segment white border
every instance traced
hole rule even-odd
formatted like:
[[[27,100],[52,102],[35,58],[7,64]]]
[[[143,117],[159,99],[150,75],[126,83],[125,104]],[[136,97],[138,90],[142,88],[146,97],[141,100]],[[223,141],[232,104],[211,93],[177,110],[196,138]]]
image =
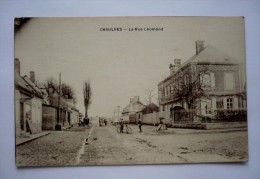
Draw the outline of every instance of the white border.
[[[259,91],[260,63],[260,1],[256,0],[188,0],[176,1],[134,0],[130,1],[104,0],[91,1],[81,0],[58,0],[54,1],[50,0],[36,0],[32,1],[28,0],[10,0],[8,1],[0,0],[0,179],[17,178],[25,179],[32,178],[42,179],[49,178],[60,178],[64,179],[75,178],[122,178],[126,179],[131,178],[147,178],[151,179],[166,178],[239,178],[260,178],[260,157],[259,153],[260,149],[260,111],[260,95]],[[246,47],[247,69],[248,103],[249,123],[249,162],[244,164],[200,164],[178,165],[160,165],[140,166],[88,167],[71,167],[18,169],[15,167],[14,138],[14,118],[13,71],[13,60],[14,56],[13,49],[13,21],[14,17],[27,17],[52,17],[66,17],[70,16],[74,17],[83,16],[244,16],[246,27]]]

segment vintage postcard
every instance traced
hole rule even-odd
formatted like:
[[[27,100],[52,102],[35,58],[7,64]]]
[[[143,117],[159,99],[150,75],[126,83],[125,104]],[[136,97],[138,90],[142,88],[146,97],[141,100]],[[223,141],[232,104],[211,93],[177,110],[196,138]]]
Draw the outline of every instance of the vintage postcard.
[[[248,148],[245,43],[244,17],[87,17],[75,18],[18,18],[14,20],[15,45],[14,76],[15,91],[16,167],[119,165],[158,164],[229,162],[248,162]]]

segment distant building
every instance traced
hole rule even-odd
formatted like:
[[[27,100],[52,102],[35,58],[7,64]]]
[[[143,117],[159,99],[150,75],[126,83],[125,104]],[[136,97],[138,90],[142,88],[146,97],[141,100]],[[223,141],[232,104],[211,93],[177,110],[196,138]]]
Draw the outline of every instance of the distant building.
[[[122,113],[122,117],[125,121],[129,121],[131,123],[137,123],[138,118],[139,119],[142,119],[142,111],[145,107],[145,105],[142,105],[144,104],[140,102],[139,97],[140,96],[135,96],[132,98],[130,98],[130,103],[123,109]]]
[[[241,81],[239,64],[229,56],[221,52],[211,45],[204,47],[204,41],[196,41],[196,54],[182,64],[180,59],[174,59],[174,65],[170,64],[170,75],[158,84],[158,90],[160,113],[165,119],[174,123],[189,122],[199,122],[205,116],[216,117],[218,111],[223,110],[234,111],[245,110],[246,106],[246,98],[243,85]],[[203,95],[194,101],[191,107],[185,99],[189,97],[193,97],[188,92],[184,94],[182,99],[178,93],[183,93],[175,89],[182,88],[185,84],[190,84],[190,87],[186,85],[186,92],[191,86],[193,91],[198,90],[204,91],[206,95]],[[198,80],[201,88],[195,85],[192,86],[191,82],[195,82],[196,76],[199,76]],[[194,114],[192,121],[189,121],[188,116],[189,111]]]
[[[122,114],[122,110],[120,106],[118,106],[114,109],[112,119],[113,124],[114,123],[116,123],[120,121]]]
[[[42,130],[42,110],[43,96],[42,92],[35,84],[35,74],[32,70],[30,73],[30,78],[26,76],[21,76],[20,71],[20,61],[16,57],[15,62],[15,80],[14,78],[15,84],[15,106],[16,136],[19,137],[24,137],[29,135],[32,134],[40,133]]]

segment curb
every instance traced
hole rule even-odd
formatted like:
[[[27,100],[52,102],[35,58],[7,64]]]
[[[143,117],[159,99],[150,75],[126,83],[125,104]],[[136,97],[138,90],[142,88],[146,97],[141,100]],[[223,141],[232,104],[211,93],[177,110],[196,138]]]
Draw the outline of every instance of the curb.
[[[43,134],[38,136],[35,136],[31,138],[25,138],[28,139],[23,141],[17,142],[17,140],[15,145],[18,146],[26,143],[39,138],[50,134],[52,132],[47,132]]]

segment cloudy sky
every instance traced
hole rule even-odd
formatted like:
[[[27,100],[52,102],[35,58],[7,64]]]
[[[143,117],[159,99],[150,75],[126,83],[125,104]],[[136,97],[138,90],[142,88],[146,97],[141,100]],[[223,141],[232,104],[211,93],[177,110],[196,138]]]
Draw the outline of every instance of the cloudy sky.
[[[93,94],[92,103],[89,110],[89,115],[111,116],[115,107],[119,105],[124,108],[129,102],[129,99],[134,96],[140,96],[140,100],[145,103],[145,91],[152,88],[157,95],[157,84],[167,76],[169,75],[169,64],[173,62],[174,58],[180,58],[183,62],[195,54],[195,40],[204,40],[206,45],[210,44],[228,55],[232,57],[240,63],[244,63],[244,23],[243,18],[225,17],[220,18],[212,17],[176,17],[131,17],[103,18],[34,18],[29,21],[15,34],[15,57],[20,59],[21,63],[21,75],[29,75],[29,71],[35,71],[37,81],[43,81],[50,77],[58,78],[60,71],[62,75],[62,81],[67,83],[75,88],[77,99],[77,108],[84,113],[83,98],[83,94],[82,90],[84,81],[91,80]],[[158,27],[164,30],[151,32],[145,31],[131,31],[127,30],[119,31],[100,31],[100,28],[120,28],[127,29],[136,27],[143,28]]]

